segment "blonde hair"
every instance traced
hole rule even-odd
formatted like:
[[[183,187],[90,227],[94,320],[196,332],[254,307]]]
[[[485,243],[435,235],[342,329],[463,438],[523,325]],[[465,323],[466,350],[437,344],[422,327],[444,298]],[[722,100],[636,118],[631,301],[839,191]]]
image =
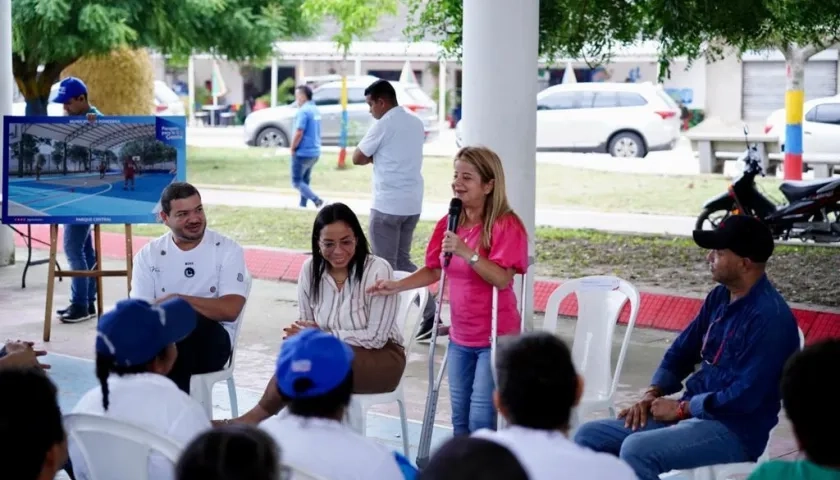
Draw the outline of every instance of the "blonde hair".
[[[492,241],[492,232],[493,226],[498,220],[506,215],[511,215],[525,228],[520,218],[514,213],[509,204],[506,194],[504,171],[500,157],[493,151],[485,147],[474,147],[468,146],[460,149],[455,156],[454,161],[460,161],[473,166],[479,175],[483,184],[493,182],[493,190],[486,196],[482,215],[483,221],[480,246],[484,249],[489,251]],[[462,224],[465,220],[465,215],[459,220]]]

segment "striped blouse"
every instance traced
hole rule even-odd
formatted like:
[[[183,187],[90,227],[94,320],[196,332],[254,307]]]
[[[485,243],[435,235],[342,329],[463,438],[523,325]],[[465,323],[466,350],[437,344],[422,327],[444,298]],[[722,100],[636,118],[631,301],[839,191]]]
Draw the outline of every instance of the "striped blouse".
[[[303,264],[298,280],[298,293],[300,320],[317,323],[320,328],[336,336],[349,345],[370,349],[380,349],[390,340],[403,345],[403,336],[396,318],[398,313],[400,300],[398,295],[382,296],[370,296],[364,292],[378,280],[393,279],[393,269],[384,259],[370,254],[366,260],[363,278],[360,283],[352,273],[340,291],[332,277],[325,272],[321,280],[317,304],[311,299],[310,286],[312,263],[311,257]]]

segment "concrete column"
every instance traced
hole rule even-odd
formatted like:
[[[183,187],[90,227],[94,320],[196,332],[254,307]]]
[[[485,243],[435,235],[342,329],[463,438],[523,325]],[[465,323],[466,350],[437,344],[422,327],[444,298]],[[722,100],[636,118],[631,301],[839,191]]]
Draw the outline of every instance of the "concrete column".
[[[539,0],[464,0],[463,13],[463,88],[462,93],[464,140],[466,145],[481,145],[491,148],[501,157],[505,171],[507,195],[512,207],[525,223],[530,240],[529,253],[534,256],[536,149],[536,108],[538,53]],[[529,274],[528,294],[524,304],[529,326],[532,326],[533,300],[533,267]]]
[[[278,64],[276,56],[272,56],[271,61],[271,67],[270,79],[271,83],[270,90],[270,105],[272,108],[277,106],[277,98],[278,76]]]
[[[446,107],[447,91],[447,62],[444,58],[439,61],[438,90],[438,109],[439,129],[441,133],[446,129],[447,105]]]
[[[11,1],[0,1],[0,72],[4,72],[0,76],[0,118],[12,114],[13,83],[14,79],[12,73],[12,26]],[[15,248],[13,231],[9,228],[0,224],[0,267],[14,264],[15,258]],[[2,178],[2,170],[0,170],[0,178]],[[2,163],[0,163],[0,169],[2,169]]]
[[[189,126],[196,126],[195,116],[196,102],[195,68],[195,63],[194,56],[191,54],[188,61],[188,94],[189,110],[190,114],[189,119]]]
[[[359,78],[362,74],[362,62],[360,58],[356,58],[354,61],[354,75]]]

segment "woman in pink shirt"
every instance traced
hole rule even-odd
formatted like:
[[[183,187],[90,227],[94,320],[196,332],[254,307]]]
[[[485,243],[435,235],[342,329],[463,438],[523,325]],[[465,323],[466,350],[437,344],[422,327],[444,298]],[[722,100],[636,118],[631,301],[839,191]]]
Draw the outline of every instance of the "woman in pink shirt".
[[[510,208],[505,191],[504,173],[499,156],[485,147],[464,147],[454,158],[453,194],[462,201],[463,207],[457,232],[447,232],[447,217],[437,223],[426,251],[425,266],[403,280],[381,280],[367,291],[372,294],[388,295],[411,289],[429,286],[440,279],[441,268],[445,268],[451,309],[451,320],[448,375],[452,408],[452,422],[455,435],[465,435],[482,428],[495,429],[496,415],[492,400],[494,388],[490,359],[492,300],[493,287],[498,288],[498,335],[519,333],[520,324],[516,297],[512,287],[514,275],[524,273],[528,266],[528,237],[522,221]],[[448,267],[442,267],[443,253],[452,253],[452,258]]]

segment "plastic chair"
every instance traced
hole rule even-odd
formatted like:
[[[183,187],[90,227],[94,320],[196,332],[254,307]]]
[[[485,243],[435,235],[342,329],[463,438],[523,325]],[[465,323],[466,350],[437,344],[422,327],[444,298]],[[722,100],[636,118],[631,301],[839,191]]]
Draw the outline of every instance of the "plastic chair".
[[[200,404],[202,405],[208,418],[212,420],[212,412],[213,408],[212,395],[213,388],[215,384],[226,380],[229,394],[232,417],[238,417],[238,406],[235,383],[233,377],[233,373],[235,366],[236,348],[247,305],[247,300],[249,296],[252,283],[251,275],[247,273],[245,281],[247,282],[246,291],[246,302],[236,321],[232,343],[231,356],[227,367],[219,371],[202,374],[192,375],[190,379],[190,396]]]
[[[88,480],[156,480],[149,478],[149,458],[154,453],[160,454],[174,465],[180,456],[183,448],[168,438],[134,424],[101,415],[75,413],[64,416],[64,424],[70,442],[79,450],[89,473]]]
[[[701,467],[689,470],[675,471],[669,472],[660,476],[662,478],[667,478],[671,476],[681,475],[684,480],[725,480],[734,476],[748,476],[754,471],[758,464],[765,462],[769,460],[769,450],[770,442],[778,424],[771,430],[765,450],[756,462],[748,462],[724,464]],[[800,351],[805,345],[805,337],[801,327],[798,331],[800,339]]]
[[[544,330],[555,333],[560,304],[568,296],[574,293],[577,297],[578,313],[572,349],[572,356],[576,367],[585,380],[584,394],[579,405],[575,410],[572,421],[573,428],[577,426],[581,417],[590,412],[606,409],[615,416],[615,410],[613,401],[635,323],[639,311],[640,297],[636,288],[628,282],[619,278],[610,276],[591,276],[565,282],[556,289],[548,299],[543,326]],[[613,337],[620,312],[629,298],[631,310],[615,370],[611,372]]]
[[[399,409],[404,453],[408,458],[410,451],[407,417],[405,409],[404,383],[405,379],[405,371],[395,391],[379,394],[353,394],[347,414],[347,421],[352,428],[362,435],[366,435],[366,417],[368,409],[375,405],[397,403]],[[397,320],[400,331],[405,332],[406,325],[412,325],[411,332],[408,337],[405,350],[407,361],[413,346],[415,338],[422,323],[424,310],[429,294],[427,287],[400,292],[400,303],[397,313]],[[408,276],[411,272],[399,271],[394,271],[394,279],[401,279]],[[415,303],[419,298],[419,305]]]

